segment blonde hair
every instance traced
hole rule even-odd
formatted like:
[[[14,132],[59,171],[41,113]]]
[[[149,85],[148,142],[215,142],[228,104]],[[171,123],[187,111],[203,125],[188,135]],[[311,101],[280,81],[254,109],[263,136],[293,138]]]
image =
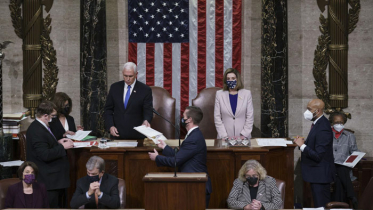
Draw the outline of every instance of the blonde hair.
[[[249,160],[244,163],[239,171],[238,178],[243,182],[247,181],[246,180],[245,175],[249,170],[253,170],[257,172],[259,175],[259,180],[264,180],[267,174],[267,172],[266,170],[258,161],[254,160]]]
[[[236,75],[237,85],[236,84],[237,90],[243,89],[243,83],[241,77],[241,75],[239,71],[233,68],[227,68],[225,72],[223,78],[223,89],[224,91],[228,91],[229,89],[227,85],[226,86],[227,79],[227,75],[230,73],[234,73]]]

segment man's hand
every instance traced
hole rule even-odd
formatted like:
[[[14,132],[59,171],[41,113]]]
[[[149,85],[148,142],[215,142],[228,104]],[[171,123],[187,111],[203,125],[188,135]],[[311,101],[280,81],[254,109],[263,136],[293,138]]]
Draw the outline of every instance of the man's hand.
[[[164,146],[168,146],[167,145],[164,140],[158,140],[159,143],[156,145],[160,148],[163,149],[166,147]]]
[[[101,194],[100,188],[98,187],[95,191],[96,195],[99,197]],[[100,186],[100,185],[99,184],[99,186]]]
[[[158,156],[158,152],[154,149],[154,153],[148,152],[150,153],[148,153],[151,160],[154,161],[155,161],[156,157]]]
[[[77,125],[77,130],[84,130],[84,127],[80,125]]]
[[[145,125],[147,127],[151,127],[150,123],[146,120],[145,119],[142,125]]]
[[[252,209],[255,209],[260,210],[262,206],[261,202],[255,199],[253,199],[251,205],[252,205]]]
[[[305,142],[304,138],[297,136],[298,137],[294,139],[294,143],[298,145],[300,148],[304,143]]]
[[[88,192],[89,197],[90,196],[94,193],[95,193],[98,188],[99,191],[99,186],[100,186],[99,182],[92,182],[90,185]]]
[[[114,126],[113,125],[110,129],[110,133],[112,136],[119,137],[119,132],[118,132],[116,127]]]
[[[69,149],[74,147],[73,141],[70,139],[64,138],[59,140],[58,139],[58,144],[59,142],[62,146],[63,144],[64,149]]]

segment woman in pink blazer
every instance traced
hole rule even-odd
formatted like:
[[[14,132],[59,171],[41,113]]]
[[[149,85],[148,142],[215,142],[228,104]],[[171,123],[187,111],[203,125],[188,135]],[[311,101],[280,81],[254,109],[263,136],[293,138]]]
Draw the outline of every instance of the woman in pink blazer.
[[[251,134],[253,126],[254,117],[253,116],[253,111],[252,96],[250,90],[243,89],[243,85],[240,74],[236,69],[230,68],[225,71],[224,76],[224,83],[223,90],[217,91],[216,96],[215,103],[214,116],[215,124],[219,139],[227,137],[240,136],[251,138]]]

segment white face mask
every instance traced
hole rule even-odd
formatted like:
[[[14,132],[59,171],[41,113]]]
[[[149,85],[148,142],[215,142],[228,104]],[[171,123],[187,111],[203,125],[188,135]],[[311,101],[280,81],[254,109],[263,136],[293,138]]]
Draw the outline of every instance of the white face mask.
[[[307,109],[304,113],[304,118],[307,120],[311,121],[313,118],[313,113],[308,110]]]
[[[344,129],[344,125],[342,124],[334,124],[333,126],[335,130],[339,132]]]
[[[48,122],[52,122],[53,119],[52,116]]]

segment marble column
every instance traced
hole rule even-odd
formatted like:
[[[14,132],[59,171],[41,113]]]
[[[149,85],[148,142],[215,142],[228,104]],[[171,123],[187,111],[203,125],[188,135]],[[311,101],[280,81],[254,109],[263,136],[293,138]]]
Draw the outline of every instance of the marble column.
[[[82,124],[85,130],[92,130],[91,135],[95,135],[101,138],[105,133],[103,115],[107,92],[107,51],[106,28],[106,0],[81,0],[81,31],[80,36],[81,48],[80,52],[81,80],[81,110]]]
[[[287,0],[264,0],[262,3],[262,47],[261,70],[261,82],[262,86],[261,105],[261,137],[288,137],[288,42],[287,19]]]

